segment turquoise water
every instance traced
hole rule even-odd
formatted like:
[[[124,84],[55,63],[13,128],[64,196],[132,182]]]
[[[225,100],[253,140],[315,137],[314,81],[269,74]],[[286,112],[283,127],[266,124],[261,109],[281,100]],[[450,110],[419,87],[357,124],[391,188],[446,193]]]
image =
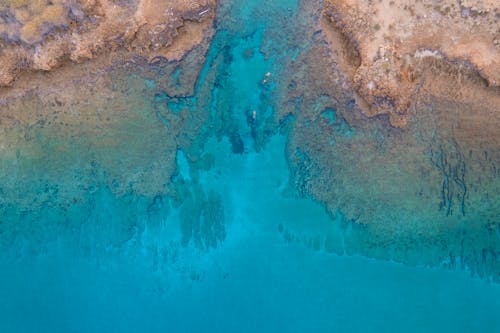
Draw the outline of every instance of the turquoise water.
[[[468,270],[407,266],[387,260],[375,260],[350,254],[344,243],[346,221],[341,206],[334,215],[309,195],[302,195],[293,182],[288,155],[291,117],[280,119],[278,112],[286,84],[281,78],[290,75],[291,66],[311,45],[316,30],[310,20],[316,12],[291,0],[261,1],[227,3],[219,6],[216,24],[217,31],[192,91],[181,95],[159,90],[154,78],[144,78],[145,97],[154,107],[152,113],[167,132],[181,125],[175,152],[175,170],[166,186],[169,190],[155,195],[141,194],[134,190],[117,194],[98,164],[92,162],[92,186],[68,209],[61,208],[56,192],[34,210],[2,203],[3,221],[24,231],[15,232],[0,224],[4,252],[0,257],[0,332],[500,332],[500,285],[472,276]],[[334,108],[327,107],[320,114],[341,138],[350,138],[355,130],[337,115]],[[172,77],[174,89],[180,90],[182,74],[178,66]],[[335,244],[337,255],[325,249],[326,238]],[[303,163],[310,158],[298,150],[296,155]],[[294,33],[304,34],[304,38],[289,39]],[[37,193],[52,192],[42,187]]]

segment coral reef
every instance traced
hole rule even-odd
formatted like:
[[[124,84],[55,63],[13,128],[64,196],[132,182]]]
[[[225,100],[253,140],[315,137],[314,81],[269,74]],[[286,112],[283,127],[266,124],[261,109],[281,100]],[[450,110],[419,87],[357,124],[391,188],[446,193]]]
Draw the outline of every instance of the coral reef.
[[[472,61],[453,61],[447,56],[421,56],[409,57],[418,76],[406,85],[397,81],[387,90],[376,92],[374,74],[399,77],[390,67],[382,71],[362,56],[362,33],[348,32],[339,28],[341,19],[332,16],[332,2],[323,9],[306,9],[315,5],[303,2],[303,10],[324,11],[317,28],[304,37],[298,33],[293,43],[299,45],[303,39],[312,41],[292,64],[284,84],[287,88],[278,110],[279,122],[290,127],[287,155],[291,172],[291,182],[299,196],[315,198],[325,204],[334,222],[331,230],[308,238],[285,223],[280,227],[285,240],[297,240],[312,248],[324,249],[339,254],[361,254],[376,258],[391,259],[413,265],[431,265],[466,268],[481,276],[500,281],[500,246],[498,213],[500,209],[500,187],[498,166],[500,162],[500,142],[497,132],[500,125],[500,94],[493,78],[498,72],[498,64],[491,64],[488,80]],[[370,93],[360,90],[357,78],[363,78],[368,83],[373,80],[374,84]],[[365,76],[359,70],[363,67],[373,73]],[[404,107],[398,110],[397,104],[405,99]]]
[[[213,3],[161,2],[131,0],[112,2],[72,2],[83,18],[71,26],[68,3],[57,2],[67,13],[55,23],[38,25],[35,33],[23,36],[23,25],[6,14],[2,19],[10,24],[3,34],[2,69],[10,87],[0,88],[0,180],[1,249],[24,237],[51,239],[53,228],[70,225],[88,231],[88,243],[99,249],[129,242],[137,235],[145,235],[169,250],[157,256],[174,257],[178,248],[192,245],[207,252],[224,243],[253,202],[240,203],[238,184],[246,184],[246,192],[256,192],[261,184],[252,184],[263,165],[271,169],[278,155],[289,163],[278,171],[289,183],[276,176],[262,187],[272,192],[259,195],[289,202],[312,199],[328,221],[322,224],[309,218],[274,218],[288,206],[261,205],[259,219],[250,214],[244,220],[280,232],[286,242],[299,240],[312,249],[342,254],[357,254],[406,263],[466,268],[481,276],[499,281],[500,142],[499,129],[498,45],[494,37],[498,28],[492,3],[430,6],[431,2],[377,2],[325,1],[273,2],[273,6],[228,2],[218,4],[217,32],[213,27]],[[10,2],[5,12],[20,8],[35,16],[32,2]],[[37,221],[47,221],[49,232],[34,234]],[[8,53],[22,56],[18,62],[9,62]],[[30,243],[35,250],[43,241]]]

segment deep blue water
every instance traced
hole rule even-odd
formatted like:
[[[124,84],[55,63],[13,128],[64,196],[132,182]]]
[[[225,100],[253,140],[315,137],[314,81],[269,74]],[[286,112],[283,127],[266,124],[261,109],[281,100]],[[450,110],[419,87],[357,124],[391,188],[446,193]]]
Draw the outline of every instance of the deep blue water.
[[[282,91],[280,77],[300,52],[310,47],[308,39],[299,45],[289,43],[287,36],[295,30],[294,24],[308,24],[308,18],[298,16],[299,4],[292,0],[267,2],[258,0],[222,6],[217,19],[217,31],[192,95],[178,96],[156,94],[157,102],[165,108],[158,117],[168,131],[174,118],[186,111],[192,118],[202,107],[210,115],[196,148],[179,145],[176,156],[177,174],[171,180],[181,194],[174,198],[167,195],[150,198],[135,194],[117,195],[105,185],[97,185],[83,201],[64,213],[69,226],[55,225],[62,212],[48,204],[42,212],[25,212],[38,223],[32,223],[33,233],[44,234],[39,244],[35,236],[16,241],[10,251],[0,255],[0,332],[500,332],[500,286],[471,276],[467,270],[417,267],[353,256],[338,256],[300,242],[287,240],[283,235],[283,224],[310,241],[334,231],[339,225],[321,204],[308,197],[297,196],[289,183],[290,173],[286,156],[287,130],[269,131],[277,106],[273,101]],[[117,228],[131,219],[135,221],[124,239],[116,240]],[[196,152],[210,162],[206,168],[187,158]],[[323,114],[331,124],[335,122],[334,110]],[[145,81],[145,88],[154,89],[154,81]],[[224,119],[218,124],[212,119]]]

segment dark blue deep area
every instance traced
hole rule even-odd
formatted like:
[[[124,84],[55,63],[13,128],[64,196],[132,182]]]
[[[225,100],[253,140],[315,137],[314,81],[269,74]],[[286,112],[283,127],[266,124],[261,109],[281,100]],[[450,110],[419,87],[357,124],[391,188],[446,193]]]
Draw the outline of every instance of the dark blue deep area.
[[[58,233],[50,244],[37,244],[37,253],[29,253],[30,244],[0,256],[0,333],[35,332],[300,332],[500,332],[500,286],[470,277],[469,272],[419,267],[409,267],[396,263],[349,256],[338,256],[311,249],[300,243],[284,241],[278,226],[285,224],[306,237],[327,232],[334,224],[322,205],[310,199],[298,198],[290,193],[288,164],[285,155],[286,133],[270,135],[268,140],[258,141],[265,124],[251,119],[271,119],[277,107],[267,100],[280,88],[279,72],[286,71],[286,63],[309,44],[291,47],[284,36],[275,32],[283,22],[292,23],[299,4],[292,0],[266,1],[237,1],[223,10],[225,16],[218,16],[217,32],[192,96],[156,95],[157,102],[175,114],[186,108],[196,113],[198,93],[208,82],[209,73],[217,72],[210,103],[213,113],[226,100],[231,100],[231,127],[209,135],[202,152],[214,157],[210,167],[194,171],[182,148],[177,151],[178,176],[172,182],[182,182],[191,193],[201,192],[217,203],[207,216],[224,217],[224,230],[211,232],[209,237],[190,242],[179,226],[186,217],[186,206],[170,204],[166,198],[158,197],[152,201],[132,194],[118,198],[104,187],[96,189],[88,201],[67,214],[70,219],[87,219],[86,228],[79,231],[55,229]],[[105,244],[107,228],[99,227],[102,221],[127,219],[131,216],[138,221],[161,217],[162,224],[146,227],[124,243],[101,248],[92,244]],[[322,114],[341,133],[349,135],[352,131],[346,123],[337,123],[334,109],[325,109]],[[38,215],[40,220],[34,228],[42,228],[44,222],[56,218],[54,211],[49,207]],[[159,115],[167,128],[173,125]],[[260,51],[264,47],[270,50],[267,55]],[[274,30],[278,40],[269,37]],[[226,62],[215,64],[221,56]],[[267,7],[272,15],[265,15]]]

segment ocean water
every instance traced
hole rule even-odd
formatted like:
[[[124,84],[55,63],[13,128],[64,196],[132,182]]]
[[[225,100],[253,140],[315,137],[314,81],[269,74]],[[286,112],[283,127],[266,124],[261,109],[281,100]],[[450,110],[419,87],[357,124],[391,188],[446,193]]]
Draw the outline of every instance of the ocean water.
[[[124,103],[137,103],[119,110],[116,122],[97,126],[82,115],[77,137],[55,131],[50,125],[17,129],[4,135],[17,135],[14,153],[2,157],[0,216],[0,332],[500,332],[500,285],[471,272],[468,267],[410,265],[394,261],[390,253],[374,255],[375,259],[355,253],[351,228],[352,220],[341,205],[333,212],[300,184],[319,176],[306,167],[314,157],[293,146],[301,126],[308,127],[308,122],[301,123],[300,113],[283,116],[281,111],[290,91],[290,76],[299,81],[303,73],[293,71],[303,55],[313,49],[317,36],[316,20],[320,3],[313,5],[296,0],[264,1],[235,1],[220,3],[215,24],[216,33],[201,63],[199,52],[158,69],[155,64],[137,65],[131,70],[118,67],[109,74],[114,88],[124,90]],[[320,97],[317,101],[320,117],[335,133],[327,142],[333,146],[357,136],[356,130]],[[318,93],[305,91],[292,107],[300,108],[302,101]],[[118,109],[119,103],[108,101],[97,105]],[[499,265],[496,256],[489,267]],[[190,71],[198,73],[189,82]],[[387,204],[387,214],[395,215]]]

